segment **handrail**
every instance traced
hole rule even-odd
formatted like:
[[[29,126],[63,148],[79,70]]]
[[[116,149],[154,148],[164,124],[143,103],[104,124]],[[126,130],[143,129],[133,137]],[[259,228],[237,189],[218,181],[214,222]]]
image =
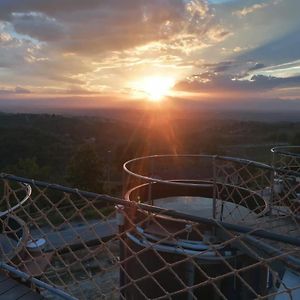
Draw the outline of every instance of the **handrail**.
[[[279,154],[287,156],[291,156],[298,157],[300,158],[300,146],[276,146],[278,147],[273,147],[271,150],[271,152],[275,154]],[[295,149],[299,150],[299,153],[295,153],[288,151],[290,149]]]
[[[12,239],[16,241],[16,245],[13,250],[7,253],[2,253],[4,258],[4,261],[9,261],[18,255],[26,244],[28,240],[29,234],[29,230],[25,222],[18,217],[17,216],[7,215],[8,216],[2,215],[0,218],[3,223],[3,217],[4,217],[9,221],[7,221],[9,224],[10,220],[12,220],[16,223],[18,224],[19,228],[15,229],[12,230],[13,234],[12,235]],[[18,237],[16,233],[20,231],[21,229],[21,235],[19,236]],[[8,226],[10,226],[11,227],[12,226],[8,224]]]
[[[152,213],[156,213],[174,218],[181,219],[201,224],[206,224],[227,229],[228,230],[241,233],[246,233],[251,235],[285,243],[297,246],[300,246],[300,238],[297,237],[287,236],[262,229],[254,229],[250,227],[220,221],[213,219],[185,214],[175,210],[165,209],[164,208],[131,201],[127,201],[123,199],[114,197],[104,194],[99,194],[63,186],[56,184],[51,184],[46,182],[29,179],[7,174],[1,173],[0,178],[9,179],[13,181],[22,182],[35,185],[41,187],[47,187],[59,191],[82,196],[88,199],[92,198],[96,200],[106,201],[112,205],[121,205],[130,209],[138,208]]]
[[[229,161],[238,163],[249,166],[255,166],[269,170],[273,170],[273,168],[267,164],[259,163],[254,161],[238,158],[222,156],[214,155],[193,154],[179,155],[170,155],[167,154],[163,155],[158,155],[146,156],[132,159],[128,161],[123,164],[123,170],[130,175],[140,179],[142,179],[148,182],[168,183],[174,185],[195,187],[200,185],[198,184],[191,183],[173,182],[175,181],[170,182],[170,180],[165,180],[157,178],[153,178],[151,177],[138,174],[130,170],[129,165],[136,162],[148,159],[167,158],[209,158],[212,162],[217,159]]]
[[[223,184],[222,182],[222,185],[227,187],[230,188],[237,188],[240,192],[244,191],[248,192],[253,196],[259,197],[263,202],[264,200],[264,209],[262,209],[262,211],[258,213],[256,213],[256,216],[259,217],[264,215],[268,212],[269,208],[269,205],[257,191],[255,191],[241,187],[230,184]],[[149,185],[149,183],[144,183],[146,184],[139,185],[132,188],[125,193],[124,197],[126,201],[133,201],[131,200],[130,199],[131,193],[141,188],[150,186]],[[213,184],[206,183],[204,182],[206,181],[200,181],[205,183],[203,183],[201,184],[195,184],[195,186],[200,187],[214,187]],[[155,184],[159,183],[157,182],[153,183]],[[222,202],[222,198],[217,200],[221,200]],[[170,182],[173,182],[171,179]],[[217,182],[217,184],[221,184],[219,183]],[[242,203],[241,206],[243,206]]]
[[[14,211],[20,207],[22,205],[30,198],[32,191],[32,189],[30,185],[25,183],[22,184],[25,186],[26,194],[24,198],[14,206],[4,211],[0,211],[0,218]]]
[[[151,177],[138,174],[134,172],[130,169],[130,164],[144,160],[148,159],[165,158],[209,158],[213,161],[218,159],[221,160],[238,163],[242,165],[256,167],[274,172],[281,174],[296,176],[300,176],[299,172],[277,168],[271,166],[266,164],[250,160],[239,158],[223,156],[213,155],[192,154],[180,155],[171,155],[165,154],[167,155],[154,155],[135,158],[124,163],[123,166],[123,170],[128,174],[139,179],[141,179],[147,182],[156,182],[164,184],[169,184],[174,185],[195,187],[199,186],[198,184],[177,182]]]
[[[26,194],[24,198],[22,200],[12,207],[11,207],[4,211],[0,211],[0,219],[4,219],[5,218],[9,219],[13,219],[19,226],[22,230],[22,234],[21,236],[15,239],[16,236],[17,235],[13,235],[15,240],[16,240],[17,244],[15,248],[14,247],[14,252],[6,253],[4,254],[5,258],[5,260],[9,260],[18,255],[18,254],[22,249],[28,240],[29,232],[28,228],[25,222],[18,217],[17,216],[13,216],[10,214],[19,208],[23,205],[23,204],[27,202],[31,195],[32,191],[32,189],[30,185],[26,183],[21,183],[25,188]]]
[[[60,289],[54,286],[40,280],[27,274],[28,273],[23,272],[16,268],[6,263],[0,261],[0,269],[4,270],[17,277],[18,278],[22,279],[22,280],[31,282],[36,286],[40,288],[45,289],[62,298],[68,300],[79,300]]]

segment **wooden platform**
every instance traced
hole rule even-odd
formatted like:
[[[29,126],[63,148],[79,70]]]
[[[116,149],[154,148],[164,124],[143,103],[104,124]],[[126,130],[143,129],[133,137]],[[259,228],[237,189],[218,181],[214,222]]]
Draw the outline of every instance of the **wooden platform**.
[[[76,247],[80,245],[89,245],[94,243],[98,244],[102,242],[102,240],[110,239],[112,237],[117,234],[118,230],[116,219],[112,219],[105,222],[92,224],[81,226],[71,226],[67,229],[59,231],[46,232],[41,236],[42,228],[35,232],[31,232],[31,236],[36,239],[41,238],[46,238],[47,244],[44,250],[45,252],[58,251],[64,249],[64,248],[69,249]]]
[[[30,289],[30,288],[5,274],[6,273],[0,272],[0,300],[38,300],[45,299],[44,297]]]

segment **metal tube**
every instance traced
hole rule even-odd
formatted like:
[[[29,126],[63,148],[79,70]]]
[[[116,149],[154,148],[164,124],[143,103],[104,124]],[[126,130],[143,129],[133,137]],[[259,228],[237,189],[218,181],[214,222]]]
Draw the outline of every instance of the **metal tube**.
[[[258,248],[269,254],[272,254],[276,256],[279,256],[278,259],[283,261],[289,264],[291,264],[298,269],[300,269],[300,259],[292,256],[290,255],[286,255],[280,250],[262,241],[256,239],[256,238],[249,236],[245,236],[240,238],[244,240],[249,243],[250,243],[257,248]]]
[[[271,149],[272,154],[273,153],[276,153],[288,156],[291,156],[300,157],[300,146],[279,146]],[[299,151],[299,153],[295,153],[290,151],[287,151],[291,149],[295,149]]]
[[[76,298],[70,295],[58,288],[54,286],[52,286],[46,283],[27,274],[3,262],[0,262],[0,269],[1,269],[5,270],[14,275],[20,278],[31,282],[36,286],[40,288],[45,289],[52,292],[54,294],[64,299],[71,300],[78,300],[78,298]]]
[[[6,174],[1,174],[0,177],[26,183],[31,184],[42,187],[47,187],[56,190],[69,193],[74,194],[80,195],[87,198],[91,198],[108,202],[113,205],[118,204],[123,205],[130,208],[136,207],[149,212],[158,213],[162,215],[169,216],[175,218],[191,221],[196,223],[205,224],[213,226],[227,229],[233,231],[241,233],[247,233],[251,235],[276,241],[282,242],[296,246],[300,246],[300,238],[296,237],[287,236],[275,233],[262,229],[254,229],[250,227],[219,221],[213,219],[185,214],[174,210],[170,210],[159,207],[149,205],[142,203],[138,203],[131,201],[126,201],[122,199],[103,194],[99,194],[90,192],[83,191],[55,184],[51,184],[44,182],[40,181],[36,181],[29,179]]]
[[[217,205],[216,200],[217,202],[217,191],[216,174],[216,164],[215,160],[216,161],[215,157],[213,157],[213,166],[212,164],[213,172],[213,213],[212,215],[214,219],[216,219],[216,215]]]
[[[188,293],[187,300],[191,300],[195,299],[194,294],[192,287],[194,286],[195,282],[195,267],[193,263],[189,261],[187,261],[186,264],[186,268],[187,282],[187,286],[192,288],[188,291]]]
[[[162,208],[140,203],[136,205],[144,210],[180,219],[187,220],[201,224],[205,224],[227,229],[233,231],[241,233],[247,233],[251,235],[272,240],[282,242],[296,246],[300,246],[300,238],[288,236],[286,236],[268,231],[263,229],[254,229],[250,227],[218,221],[216,220],[202,217],[185,214],[174,210],[169,210]]]

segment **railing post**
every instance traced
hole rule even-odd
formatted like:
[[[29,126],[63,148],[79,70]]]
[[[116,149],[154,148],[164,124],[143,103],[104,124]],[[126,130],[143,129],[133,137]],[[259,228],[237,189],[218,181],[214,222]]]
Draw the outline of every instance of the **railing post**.
[[[268,206],[269,204],[269,215],[272,215],[272,210],[274,202],[274,197],[275,193],[274,188],[275,190],[275,170],[271,171],[271,176],[270,181],[271,179],[271,187],[269,201]],[[274,169],[274,166],[273,167]]]
[[[213,214],[212,214],[214,219],[216,219],[216,215],[217,203],[216,204],[217,200],[217,192],[216,175],[216,156],[213,156]]]
[[[152,205],[154,205],[154,203],[152,197],[152,184],[155,183],[151,180],[149,183],[148,194],[148,203]],[[154,161],[153,157],[151,160],[150,169],[150,178],[154,178]]]

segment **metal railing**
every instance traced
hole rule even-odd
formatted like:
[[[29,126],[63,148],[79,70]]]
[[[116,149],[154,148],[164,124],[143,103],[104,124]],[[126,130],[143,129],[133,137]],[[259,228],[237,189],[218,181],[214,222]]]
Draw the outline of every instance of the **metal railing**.
[[[273,164],[275,168],[276,168],[284,169],[292,171],[300,172],[300,146],[282,146],[278,147],[275,147],[271,149],[271,151],[273,155]]]
[[[1,174],[0,180],[3,184],[1,209],[6,214],[1,214],[2,230],[0,235],[1,257],[0,268],[36,289],[45,297],[51,299],[207,299],[298,299],[300,288],[300,230],[295,191],[299,188],[300,183],[291,186],[288,179],[299,173],[246,160],[225,157],[188,155],[184,156],[154,156],[132,160],[124,165],[124,199],[94,193],[5,174]],[[283,181],[278,184],[278,173]]]

